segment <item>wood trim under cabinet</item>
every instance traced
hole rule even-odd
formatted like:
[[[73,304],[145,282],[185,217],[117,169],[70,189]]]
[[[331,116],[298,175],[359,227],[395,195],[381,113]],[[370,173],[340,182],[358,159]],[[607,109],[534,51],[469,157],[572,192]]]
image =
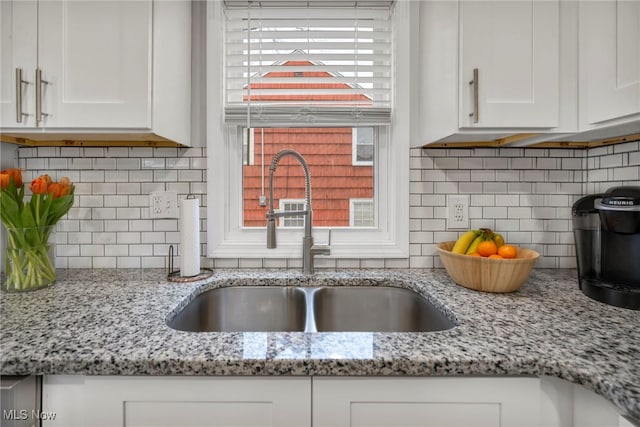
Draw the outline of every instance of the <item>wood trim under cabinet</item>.
[[[629,135],[590,141],[552,141],[533,143],[534,144],[518,147],[531,148],[542,148],[577,149],[592,148],[636,141],[640,141],[640,133]],[[516,134],[511,136],[490,141],[458,142],[431,143],[425,145],[421,148],[489,148],[508,147],[511,143],[540,135],[538,134]]]
[[[62,133],[58,134],[42,134],[44,133],[30,134],[2,133],[0,136],[0,141],[19,145],[32,146],[53,147],[60,146],[109,147],[186,147],[176,142],[151,133],[91,134]]]

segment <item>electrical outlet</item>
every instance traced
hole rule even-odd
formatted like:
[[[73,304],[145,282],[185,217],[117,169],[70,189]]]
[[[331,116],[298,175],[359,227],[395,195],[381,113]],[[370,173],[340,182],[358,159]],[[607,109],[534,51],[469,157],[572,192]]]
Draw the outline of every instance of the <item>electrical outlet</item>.
[[[178,218],[177,192],[173,191],[156,191],[151,193],[149,197],[150,203],[150,218]]]
[[[447,229],[469,229],[469,196],[465,195],[447,195]]]

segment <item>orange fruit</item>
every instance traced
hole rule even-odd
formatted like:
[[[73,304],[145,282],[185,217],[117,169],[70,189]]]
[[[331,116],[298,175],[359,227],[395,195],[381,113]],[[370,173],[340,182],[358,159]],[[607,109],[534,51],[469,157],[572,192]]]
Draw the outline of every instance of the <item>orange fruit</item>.
[[[474,252],[466,255],[476,257],[481,257],[481,255],[480,255],[476,252]]]
[[[479,244],[477,248],[477,253],[483,257],[487,257],[494,254],[497,254],[498,250],[497,246],[494,241],[490,240],[488,240]]]
[[[503,259],[503,257],[501,255],[497,254],[492,254],[488,256],[488,258],[497,259]]]
[[[506,244],[501,246],[498,249],[498,254],[507,259],[513,259],[517,257],[517,248],[511,245]]]

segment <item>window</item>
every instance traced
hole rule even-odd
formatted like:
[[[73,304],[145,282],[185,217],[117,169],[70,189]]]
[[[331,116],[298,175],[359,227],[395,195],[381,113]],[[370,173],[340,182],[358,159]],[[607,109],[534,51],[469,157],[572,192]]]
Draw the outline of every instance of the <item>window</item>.
[[[372,227],[375,225],[374,208],[373,199],[350,199],[350,225],[354,227]]]
[[[280,212],[286,212],[303,211],[305,208],[305,203],[304,199],[281,199],[279,202]],[[280,226],[284,228],[304,227],[304,218],[303,214],[298,216],[286,217],[280,218]]]
[[[296,138],[307,135],[294,145],[310,164],[323,159],[311,173],[315,242],[325,242],[332,229],[331,256],[361,258],[408,257],[409,161],[409,105],[411,78],[403,74],[409,67],[392,65],[413,60],[409,49],[414,46],[407,23],[418,14],[410,11],[413,2],[375,2],[385,7],[339,7],[314,10],[270,7],[268,1],[250,10],[223,6],[245,3],[230,0],[225,2],[208,1],[207,46],[207,150],[208,156],[207,255],[215,258],[278,257],[300,257],[303,232],[300,218],[279,222],[278,248],[266,250],[265,199],[268,195],[269,165],[274,152],[291,147]],[[303,187],[302,170],[295,160],[283,158],[274,175],[274,203],[286,210],[305,196],[297,192]],[[337,185],[328,183],[327,173],[336,171],[338,166],[343,167],[344,179],[353,190],[357,174],[368,174],[368,192],[343,195],[338,208],[326,205]],[[336,165],[327,154],[328,137],[344,140],[345,165]],[[326,221],[321,214],[322,210],[335,214]],[[246,161],[247,151],[254,162]],[[247,126],[251,129],[247,145]]]
[[[361,127],[359,128],[353,128],[352,139],[352,164],[355,166],[372,166],[374,157],[374,127]]]
[[[350,199],[359,198],[373,199],[375,194],[374,165],[373,158],[368,164],[353,165],[351,152],[353,136],[356,128],[333,127],[315,128],[288,128],[250,129],[258,143],[256,149],[256,164],[248,165],[244,162],[243,171],[242,192],[243,196],[242,223],[244,227],[264,227],[268,207],[260,204],[261,197],[269,190],[262,182],[268,179],[270,161],[276,153],[285,147],[299,152],[305,159],[309,167],[312,185],[313,227],[353,227],[350,221]],[[297,161],[285,157],[280,162],[274,175],[274,206],[278,206],[280,198],[303,200],[305,193],[303,171]],[[371,130],[369,143],[373,145],[373,134]],[[278,221],[279,226],[284,226],[288,221]],[[243,147],[243,156],[247,148]]]

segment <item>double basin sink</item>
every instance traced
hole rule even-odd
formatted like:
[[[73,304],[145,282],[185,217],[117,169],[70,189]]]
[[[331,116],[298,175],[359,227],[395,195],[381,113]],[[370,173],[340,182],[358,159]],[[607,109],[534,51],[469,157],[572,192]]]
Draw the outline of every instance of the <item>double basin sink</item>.
[[[437,307],[416,292],[407,289],[387,286],[341,286],[319,287],[233,286],[213,289],[198,295],[171,319],[167,323],[173,329],[192,332],[399,332],[423,332],[448,330],[456,324]]]

